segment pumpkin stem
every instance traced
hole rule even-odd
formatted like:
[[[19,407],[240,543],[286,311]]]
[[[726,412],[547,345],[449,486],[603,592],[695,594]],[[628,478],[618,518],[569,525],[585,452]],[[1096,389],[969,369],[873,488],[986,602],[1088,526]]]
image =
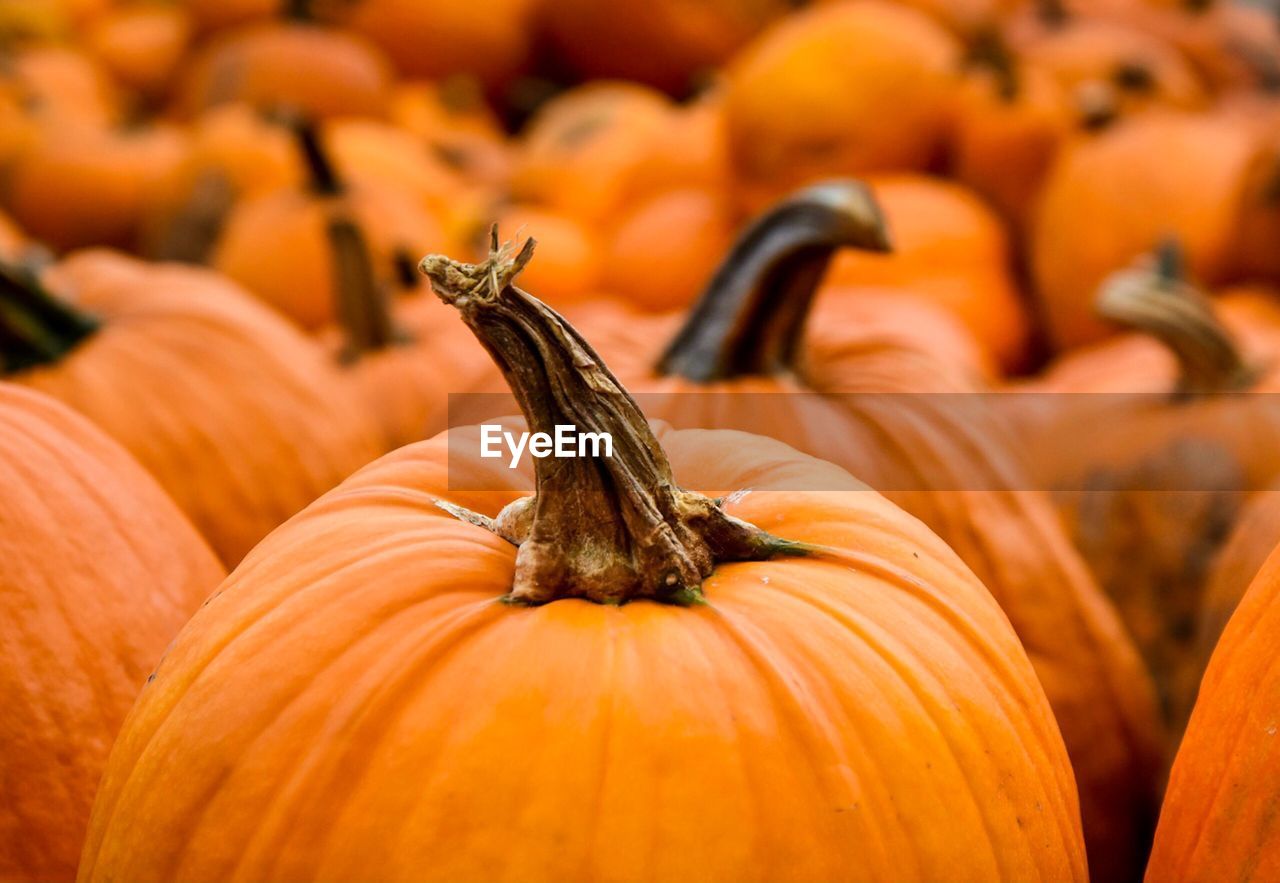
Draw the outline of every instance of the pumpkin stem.
[[[313,122],[295,115],[289,122],[289,127],[295,138],[307,169],[310,189],[317,195],[326,196],[340,196],[346,188],[333,165],[321,141],[317,128]]]
[[[1247,362],[1231,332],[1220,321],[1209,298],[1185,280],[1183,251],[1175,240],[1161,244],[1150,266],[1117,273],[1104,283],[1096,302],[1096,310],[1104,318],[1156,338],[1173,353],[1180,367],[1176,393],[1180,396],[1197,396],[1248,389],[1257,378],[1258,370]]]
[[[657,371],[701,383],[743,376],[771,375],[790,372],[796,359],[809,309],[828,266],[839,248],[850,247],[876,252],[891,250],[883,216],[869,188],[857,181],[833,181],[806,188],[775,206],[743,232],[661,359]]]
[[[55,297],[46,290],[33,272],[26,268],[8,264],[0,264],[0,371],[6,374],[56,362],[95,332],[101,325],[96,318]]]
[[[315,21],[312,6],[312,0],[284,0],[281,11],[282,18],[295,22],[310,22]]]
[[[494,227],[490,256],[480,264],[467,264],[434,254],[419,263],[438,297],[456,309],[502,371],[525,416],[529,431],[555,437],[558,425],[611,440],[612,451],[598,447],[594,456],[535,459],[536,494],[511,503],[493,520],[441,503],[453,515],[491,530],[519,547],[510,602],[540,604],[563,598],[580,598],[610,605],[643,598],[685,604],[702,600],[701,585],[720,562],[768,559],[782,554],[805,554],[807,547],[781,540],[725,513],[715,500],[676,486],[668,460],[637,404],[582,337],[556,312],[512,283],[533,255],[532,238],[517,251],[512,242],[499,247]]]
[[[1013,102],[1017,97],[1021,88],[1015,59],[1001,33],[996,28],[984,28],[971,40],[965,59],[966,66],[985,69],[990,72],[994,79],[999,97],[1006,103]]]
[[[326,232],[335,263],[338,316],[345,335],[344,361],[354,361],[363,353],[384,349],[402,340],[396,329],[386,293],[378,283],[367,243],[357,224],[347,217],[336,216],[329,220]]]
[[[1071,16],[1063,0],[1037,0],[1036,7],[1036,14],[1041,23],[1047,27],[1054,28],[1060,28],[1066,25],[1070,20]]]

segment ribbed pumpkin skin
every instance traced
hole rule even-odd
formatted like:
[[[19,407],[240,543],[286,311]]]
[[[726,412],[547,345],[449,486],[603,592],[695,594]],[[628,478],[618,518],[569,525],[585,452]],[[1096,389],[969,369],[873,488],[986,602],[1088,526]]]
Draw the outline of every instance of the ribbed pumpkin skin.
[[[0,709],[0,880],[73,878],[95,791],[114,738],[147,675],[188,616],[225,576],[220,564],[192,526],[143,469],[118,446],[81,417],[50,398],[0,382]]]
[[[1280,638],[1280,556],[1273,552],[1233,615],[1213,655],[1171,773],[1146,879],[1150,883],[1165,881],[1280,880],[1280,852],[1277,846],[1280,793],[1275,786],[1280,774],[1280,668],[1274,663]]]
[[[750,880],[1085,879],[1074,784],[1060,737],[1025,654],[992,598],[946,547],[915,521],[838,470],[763,438],[694,431],[662,435],[678,480],[697,476],[699,487],[757,487],[727,510],[779,535],[841,549],[841,560],[796,559],[721,566],[704,585],[709,604],[690,608],[637,602],[617,607],[567,600],[527,609],[497,603],[512,584],[515,547],[436,508],[448,480],[444,436],[384,457],[291,521],[260,545],[179,637],[136,707],[105,776],[80,872],[82,881],[185,879],[571,880],[576,879]],[[515,492],[450,494],[452,501],[493,515]],[[500,488],[515,475],[493,461],[472,460]],[[802,480],[841,490],[835,493],[768,492]]]
[[[46,392],[77,409],[123,444],[160,482],[228,564],[235,564],[266,533],[380,453],[371,417],[322,352],[275,315],[212,273],[170,265],[150,266],[109,252],[85,252],[59,264],[50,280],[54,291],[72,293],[81,305],[104,321],[100,330],[57,363],[14,375],[10,379]]]

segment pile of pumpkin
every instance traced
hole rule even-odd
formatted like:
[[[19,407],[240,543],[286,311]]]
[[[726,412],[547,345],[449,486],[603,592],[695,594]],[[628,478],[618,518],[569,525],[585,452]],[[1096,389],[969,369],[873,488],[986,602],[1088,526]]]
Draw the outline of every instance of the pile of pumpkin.
[[[1280,556],[1280,420],[1268,403],[1280,354],[1280,23],[1264,7],[1217,0],[483,0],[0,0],[0,878],[24,880],[1095,880],[1280,879]],[[511,392],[504,427],[609,433],[614,456],[522,464],[479,458],[478,428],[450,422],[450,395]]]

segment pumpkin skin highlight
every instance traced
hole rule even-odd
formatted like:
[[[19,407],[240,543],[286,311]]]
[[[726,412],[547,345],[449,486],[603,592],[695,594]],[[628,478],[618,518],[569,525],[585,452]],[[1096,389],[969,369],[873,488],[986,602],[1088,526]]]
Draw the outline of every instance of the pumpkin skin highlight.
[[[94,794],[115,735],[146,676],[174,634],[226,574],[208,546],[159,486],[124,450],[84,419],[52,399],[9,383],[0,383],[0,546],[0,700],[5,710],[0,723],[0,777],[5,783],[5,799],[0,805],[0,877],[7,879],[70,879],[74,876]]]
[[[75,303],[102,321],[102,328],[57,362],[10,375],[8,379],[46,392],[82,412],[123,445],[160,481],[227,563],[234,564],[266,533],[378,454],[380,447],[368,413],[315,345],[234,286],[208,271],[170,265],[149,265],[108,251],[83,252],[51,268],[46,278],[51,291],[73,293]]]
[[[710,486],[758,488],[728,509],[781,535],[846,550],[839,563],[803,560],[722,566],[705,585],[710,604],[692,609],[637,601],[617,608],[569,600],[526,609],[495,603],[511,586],[515,548],[481,529],[454,519],[433,505],[448,483],[445,436],[381,459],[269,538],[194,619],[163,661],[119,741],[96,808],[80,879],[200,878],[561,879],[581,878],[728,879],[1085,878],[1071,774],[1039,687],[1004,617],[972,575],[923,527],[840,472],[764,439],[694,431],[662,434],[678,476],[696,476]],[[475,459],[460,472],[500,490],[448,495],[453,502],[491,514],[518,495],[506,470]],[[805,474],[847,493],[770,492]],[[421,566],[438,554],[450,557],[449,566]],[[796,755],[820,758],[814,766],[794,764]]]

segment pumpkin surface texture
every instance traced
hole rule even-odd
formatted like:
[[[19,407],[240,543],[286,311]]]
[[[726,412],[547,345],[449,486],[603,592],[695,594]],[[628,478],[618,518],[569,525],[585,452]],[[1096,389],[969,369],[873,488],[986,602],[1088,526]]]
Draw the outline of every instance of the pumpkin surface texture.
[[[54,400],[9,383],[0,383],[0,648],[0,778],[5,796],[0,802],[0,878],[7,880],[73,879],[95,791],[114,738],[141,685],[171,638],[225,573],[207,545],[158,485],[124,450],[85,420]]]
[[[1085,879],[1073,778],[1056,726],[1023,649],[982,584],[922,525],[841,471],[768,440],[740,434],[651,430],[629,396],[570,325],[511,283],[531,250],[500,249],[478,266],[431,256],[422,264],[440,297],[453,305],[500,365],[535,430],[567,421],[614,433],[615,457],[537,461],[534,497],[524,477],[463,451],[479,439],[474,428],[404,448],[362,471],[262,543],[179,636],[134,710],[104,779],[80,871],[81,879],[807,879]],[[692,478],[715,493],[750,486],[753,492],[714,499],[676,485]],[[788,484],[817,478],[830,493],[787,491]]]

